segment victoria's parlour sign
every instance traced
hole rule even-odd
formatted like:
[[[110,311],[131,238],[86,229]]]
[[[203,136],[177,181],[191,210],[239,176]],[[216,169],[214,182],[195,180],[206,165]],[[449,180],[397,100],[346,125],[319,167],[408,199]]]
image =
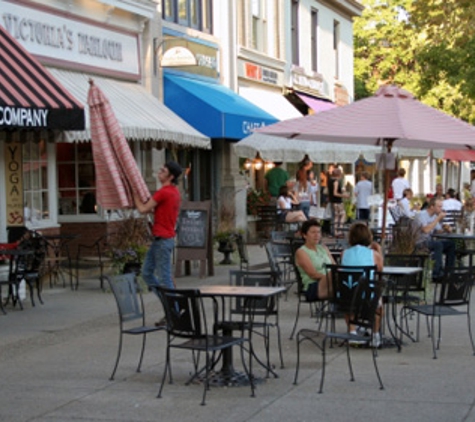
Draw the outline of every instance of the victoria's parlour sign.
[[[138,79],[140,76],[138,35],[133,33],[96,23],[91,20],[82,18],[81,20],[63,12],[45,7],[23,2],[11,2],[7,0],[2,2],[2,8],[0,17],[2,26],[32,54],[38,57],[44,64],[55,64],[59,62],[76,63],[85,68],[90,68],[100,72],[115,73],[130,79]]]

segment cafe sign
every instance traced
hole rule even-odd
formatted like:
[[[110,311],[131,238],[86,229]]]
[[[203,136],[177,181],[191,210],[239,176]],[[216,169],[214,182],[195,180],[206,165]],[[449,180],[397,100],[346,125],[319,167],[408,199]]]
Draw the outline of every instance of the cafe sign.
[[[4,153],[6,164],[6,204],[7,226],[24,226],[24,221],[23,187],[22,156],[22,144],[18,142],[4,142]]]

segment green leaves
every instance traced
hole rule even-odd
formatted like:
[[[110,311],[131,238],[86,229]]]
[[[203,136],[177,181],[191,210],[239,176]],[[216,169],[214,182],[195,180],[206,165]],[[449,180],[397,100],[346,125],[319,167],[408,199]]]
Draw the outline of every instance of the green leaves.
[[[396,84],[414,93],[421,101],[467,121],[475,123],[475,54],[475,2],[470,0],[364,0],[365,10],[360,18],[355,19],[354,28],[355,76],[355,95],[358,100],[373,94],[381,84]]]

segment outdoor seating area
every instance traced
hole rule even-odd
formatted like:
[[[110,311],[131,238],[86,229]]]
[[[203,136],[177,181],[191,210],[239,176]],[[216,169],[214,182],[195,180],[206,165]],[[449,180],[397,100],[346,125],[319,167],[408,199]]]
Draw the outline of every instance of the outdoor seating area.
[[[164,315],[164,309],[156,294],[148,292],[140,281],[135,291],[135,276],[131,274],[110,280],[130,287],[121,289],[121,301],[128,309],[117,308],[112,287],[98,290],[97,279],[82,277],[79,290],[72,291],[61,284],[42,290],[43,306],[21,312],[7,304],[7,315],[1,317],[12,322],[2,342],[6,342],[19,317],[35,311],[37,323],[52,329],[60,324],[84,325],[89,319],[96,322],[85,333],[76,332],[74,343],[94,341],[88,353],[94,361],[82,369],[85,377],[104,381],[112,377],[111,385],[118,399],[127,402],[136,398],[144,401],[165,414],[182,415],[182,410],[176,408],[177,399],[191,412],[204,402],[208,411],[225,408],[229,411],[245,408],[243,415],[267,408],[272,409],[276,400],[290,406],[282,415],[299,408],[291,404],[298,397],[314,400],[317,407],[327,408],[317,392],[323,391],[323,397],[347,399],[352,409],[351,398],[361,396],[361,388],[370,392],[376,403],[387,401],[392,397],[402,397],[408,382],[428,395],[431,374],[438,378],[445,367],[451,366],[450,376],[457,376],[455,359],[467,364],[473,353],[466,324],[459,324],[467,315],[443,317],[443,339],[437,362],[432,363],[432,339],[426,337],[425,315],[421,314],[419,342],[414,341],[403,335],[400,353],[394,342],[386,342],[381,349],[360,346],[349,348],[355,383],[348,383],[352,376],[347,367],[346,324],[342,312],[336,312],[329,301],[319,314],[302,299],[297,329],[293,339],[289,339],[294,327],[299,301],[297,281],[288,288],[285,284],[272,301],[258,299],[251,289],[266,289],[259,281],[249,281],[244,288],[252,291],[248,299],[239,299],[243,312],[234,314],[233,331],[224,331],[225,325],[221,325],[217,335],[235,338],[229,347],[234,353],[225,352],[226,344],[207,343],[205,331],[194,333],[201,337],[201,346],[190,338],[172,340],[179,348],[172,348],[167,364],[167,336],[184,335],[193,327],[204,329],[203,320],[196,326],[194,310],[202,309],[206,314],[208,334],[212,336],[215,317],[222,322],[234,306],[231,297],[236,295],[233,277],[248,274],[258,279],[273,278],[271,285],[280,285],[271,268],[256,271],[240,270],[237,259],[236,264],[217,266],[215,276],[200,281],[194,274],[176,279],[179,296],[171,290],[167,310],[169,319],[178,318],[168,334],[165,326],[155,327],[153,323]],[[406,300],[396,300],[399,324],[400,310],[406,307],[402,322],[405,330],[407,323],[416,341],[417,313],[410,312],[419,302],[406,299],[398,286],[398,294]],[[268,258],[266,248],[258,245],[245,245],[255,261],[263,262]],[[394,318],[385,308],[383,335],[389,338],[388,324],[394,329]],[[89,315],[77,312],[76,305],[88,301]],[[275,316],[280,330],[283,365],[281,361]],[[401,259],[390,263],[395,269],[405,266]],[[199,361],[197,350],[210,352],[207,362],[203,352]],[[424,381],[414,374],[421,371],[430,379]],[[181,348],[180,344],[193,346],[195,353]],[[73,337],[60,346],[63,354]],[[382,385],[378,380],[372,359],[376,362]],[[246,381],[247,373],[252,374],[253,385]],[[180,290],[195,295],[185,299]],[[66,314],[58,319],[60,309],[68,309]],[[429,287],[427,302],[431,303],[432,291]],[[412,284],[412,280],[400,280],[399,284]],[[432,329],[437,344],[437,324]],[[97,390],[93,395],[102,396],[106,391]],[[137,415],[144,415],[145,409],[136,409]],[[262,323],[257,309],[264,310]],[[118,334],[124,333],[118,349]],[[251,321],[256,332],[249,333]],[[363,332],[356,339],[367,339]],[[141,296],[146,317],[141,311]],[[6,354],[11,346],[4,343]],[[266,311],[278,312],[273,317]],[[145,351],[142,347],[146,331]],[[325,364],[322,355],[322,348],[325,352]],[[186,416],[179,416],[184,420],[191,420]],[[401,339],[398,331],[394,338]],[[156,398],[159,389],[161,400]],[[74,357],[76,352],[66,352]],[[377,391],[384,384],[384,391]],[[386,270],[386,278],[392,271]],[[49,365],[49,357],[43,365]]]

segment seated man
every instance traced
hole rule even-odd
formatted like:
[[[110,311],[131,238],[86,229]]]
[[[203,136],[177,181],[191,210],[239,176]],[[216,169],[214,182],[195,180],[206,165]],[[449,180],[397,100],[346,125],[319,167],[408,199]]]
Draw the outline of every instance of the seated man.
[[[412,218],[414,218],[417,213],[420,209],[420,206],[411,207],[411,201],[413,197],[413,193],[412,189],[408,188],[406,188],[403,192],[403,197],[398,203],[398,204],[401,209],[401,213],[403,217]]]
[[[455,263],[455,243],[451,240],[440,240],[434,239],[430,236],[435,233],[440,233],[444,231],[450,231],[450,227],[446,226],[442,227],[441,222],[447,214],[442,211],[442,200],[432,196],[429,201],[427,208],[416,215],[415,220],[419,226],[421,231],[420,237],[417,241],[417,246],[427,247],[433,254],[434,261],[433,274],[434,279],[441,277],[445,271],[452,269]],[[443,254],[447,255],[444,270],[443,268]]]
[[[456,193],[454,189],[450,188],[447,192],[447,197],[443,202],[442,207],[444,211],[461,211],[462,209],[463,204],[456,198]]]

